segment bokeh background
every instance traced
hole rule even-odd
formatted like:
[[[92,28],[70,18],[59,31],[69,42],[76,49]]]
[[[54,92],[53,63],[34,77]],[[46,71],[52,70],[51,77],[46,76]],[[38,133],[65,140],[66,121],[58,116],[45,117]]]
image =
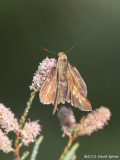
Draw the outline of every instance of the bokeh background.
[[[120,118],[120,106],[119,102],[120,98],[120,76],[119,72],[120,68],[120,0],[114,0],[65,0],[58,1],[54,0],[22,0],[18,1],[14,0],[1,0],[0,3],[0,77],[0,102],[1,102],[12,110],[19,119],[22,114],[30,93],[29,86],[32,81],[33,74],[37,69],[39,63],[47,56],[51,58],[56,56],[39,49],[43,46],[55,52],[64,51],[68,50],[75,42],[79,45],[69,52],[67,56],[71,64],[75,65],[81,74],[87,85],[88,89],[88,97],[94,109],[98,108],[101,105],[108,106],[112,113],[112,116],[108,126],[107,125],[104,129],[94,133],[90,136],[79,137],[80,146],[77,155],[78,159],[84,159],[84,155],[119,155],[120,151]],[[37,160],[41,159],[44,160],[57,160],[62,152],[68,139],[67,137],[63,138],[61,136],[62,134],[57,114],[52,117],[53,105],[42,105],[39,101],[38,93],[35,98],[30,112],[28,116],[31,120],[35,120],[39,119],[43,127],[42,132],[44,136],[44,140],[40,148]],[[77,121],[84,115],[88,113],[79,110],[67,104],[65,105],[72,108],[76,117]],[[0,160],[12,160],[13,156],[11,153],[7,155],[0,151]],[[29,150],[26,146],[22,151]],[[29,149],[32,149],[33,145],[31,144]]]

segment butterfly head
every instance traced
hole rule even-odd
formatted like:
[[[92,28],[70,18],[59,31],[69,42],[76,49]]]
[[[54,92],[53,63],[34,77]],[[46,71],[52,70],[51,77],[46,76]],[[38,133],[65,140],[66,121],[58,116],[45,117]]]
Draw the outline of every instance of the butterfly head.
[[[59,58],[62,59],[67,59],[67,57],[65,53],[63,52],[59,52],[58,55]]]

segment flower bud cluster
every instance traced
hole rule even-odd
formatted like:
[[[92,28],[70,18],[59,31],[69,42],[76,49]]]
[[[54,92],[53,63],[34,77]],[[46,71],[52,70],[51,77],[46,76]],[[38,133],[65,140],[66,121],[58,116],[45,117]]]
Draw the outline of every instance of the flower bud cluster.
[[[24,127],[22,131],[21,132],[21,139],[24,145],[28,146],[29,144],[30,143],[35,141],[37,136],[40,134],[41,128],[41,127],[38,123],[38,121],[29,122],[31,121],[27,122],[26,122]]]
[[[97,129],[102,129],[107,123],[107,122],[110,118],[111,117],[111,113],[109,109],[106,107],[101,106],[101,107],[93,111],[86,116],[88,117],[85,117],[85,116],[81,118],[80,123],[76,123],[73,113],[71,109],[66,107],[61,107],[61,108],[58,113],[58,118],[60,119],[61,125],[61,126],[63,133],[69,136],[71,136],[73,132],[77,129],[78,130],[77,133],[78,136],[87,135],[91,135],[91,133],[94,133],[92,132],[99,130]]]
[[[56,59],[52,58],[50,60],[47,56],[46,59],[43,60],[42,63],[39,64],[38,69],[34,75],[33,77],[33,81],[31,87],[30,85],[30,90],[34,90],[36,92],[40,90],[41,88],[41,87],[45,81],[47,77],[50,72],[50,70],[54,67],[56,67]]]
[[[8,108],[4,106],[4,105],[0,103],[0,126],[3,130],[0,129],[0,150],[5,151],[3,152],[7,153],[13,150],[12,145],[12,141],[9,139],[7,134],[11,131],[17,132],[15,131],[19,132],[20,136],[21,136],[21,140],[24,145],[29,145],[29,143],[34,142],[36,138],[40,133],[41,129],[41,125],[39,125],[38,121],[34,121],[30,122],[30,121],[25,123],[24,127],[21,130],[19,127],[18,120],[14,117],[14,113],[12,113],[12,111]]]

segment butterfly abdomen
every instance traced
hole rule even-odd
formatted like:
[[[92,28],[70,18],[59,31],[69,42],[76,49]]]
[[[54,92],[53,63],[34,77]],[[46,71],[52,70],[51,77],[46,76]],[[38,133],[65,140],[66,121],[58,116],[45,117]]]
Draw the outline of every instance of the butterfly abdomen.
[[[58,66],[58,98],[59,96],[58,101],[58,102],[65,103],[65,101],[67,93],[68,84],[67,73],[68,61],[65,57],[64,59],[61,55],[61,57],[59,57],[58,64],[57,68]]]

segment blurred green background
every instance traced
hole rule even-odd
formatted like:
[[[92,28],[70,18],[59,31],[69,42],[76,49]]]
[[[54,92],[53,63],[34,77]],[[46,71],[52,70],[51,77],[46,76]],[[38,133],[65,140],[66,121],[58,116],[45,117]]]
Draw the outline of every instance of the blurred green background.
[[[69,52],[67,56],[70,63],[76,66],[86,83],[88,88],[88,97],[94,109],[95,109],[102,105],[109,107],[112,113],[112,116],[107,127],[106,125],[104,129],[94,133],[90,136],[79,137],[80,146],[77,152],[77,160],[84,159],[84,155],[119,155],[120,151],[120,129],[119,125],[120,119],[119,120],[120,108],[119,104],[120,96],[120,76],[119,72],[120,66],[120,1],[118,0],[63,0],[59,1],[51,0],[22,0],[18,1],[14,0],[1,0],[0,3],[0,77],[0,102],[1,102],[12,110],[19,119],[22,114],[30,94],[29,85],[31,85],[33,74],[37,69],[39,63],[47,56],[50,58],[55,56],[40,49],[42,45],[53,52],[65,51],[70,48],[75,42],[79,45]],[[40,148],[37,160],[57,160],[62,152],[68,140],[68,137],[62,138],[62,134],[57,114],[52,117],[53,105],[42,105],[39,101],[38,93],[35,98],[30,112],[28,116],[31,120],[35,120],[40,119],[40,122],[43,127],[42,133],[45,137],[43,142]],[[83,115],[88,113],[84,112],[72,107],[77,120],[78,121]],[[13,156],[11,153],[6,155],[0,150],[0,160],[12,160]],[[22,151],[29,150],[26,146]],[[30,148],[32,149],[33,145],[31,143]],[[66,106],[71,106],[67,103]]]

